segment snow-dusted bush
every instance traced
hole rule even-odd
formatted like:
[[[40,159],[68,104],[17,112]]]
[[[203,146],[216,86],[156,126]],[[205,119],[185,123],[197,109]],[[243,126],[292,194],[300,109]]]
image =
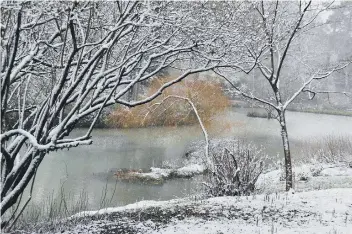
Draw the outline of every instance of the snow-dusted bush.
[[[294,174],[296,177],[297,181],[307,181],[313,176],[312,173],[311,168],[313,168],[308,165],[302,165],[301,167],[295,168],[294,169]]]
[[[321,173],[323,169],[324,169],[322,165],[312,165],[310,168],[311,173],[313,177],[321,176],[320,175]]]
[[[293,168],[294,180],[297,181],[307,181],[311,179],[312,177],[316,177],[321,175],[321,171],[324,169],[323,164],[301,164],[303,165],[298,165],[294,167]],[[285,181],[285,171],[284,167],[279,168],[280,171],[280,175],[279,180],[281,181]]]
[[[352,138],[347,136],[329,136],[322,138],[304,142],[299,144],[296,148],[301,150],[295,154],[300,155],[299,161],[306,163],[319,163],[317,164],[326,163],[338,164],[342,163],[347,165],[352,162]]]
[[[205,184],[207,194],[214,196],[232,196],[249,195],[254,191],[256,182],[258,178],[263,171],[265,162],[267,161],[268,157],[264,152],[262,147],[259,148],[252,143],[248,143],[243,140],[237,140],[235,141],[225,142],[214,147],[211,151],[213,162],[215,167],[213,172],[209,172],[207,180]]]

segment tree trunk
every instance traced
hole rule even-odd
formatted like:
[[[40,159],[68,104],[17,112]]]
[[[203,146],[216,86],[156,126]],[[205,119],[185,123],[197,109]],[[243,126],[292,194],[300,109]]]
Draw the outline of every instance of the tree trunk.
[[[291,158],[289,142],[287,130],[285,115],[285,110],[281,110],[280,112],[279,110],[279,117],[281,129],[281,134],[283,145],[285,161],[286,189],[286,191],[289,191],[293,186],[292,166],[292,162]]]
[[[3,190],[6,188],[2,187],[1,202],[0,204],[1,208],[1,215],[4,215],[6,211],[14,205],[18,200],[18,199],[24,191],[32,179],[39,165],[43,159],[47,152],[42,152],[38,153],[33,151],[31,161],[29,161],[29,165],[23,165],[19,170],[19,172],[16,177],[11,180],[10,182],[14,188],[8,192],[9,189]],[[1,227],[2,228],[5,226],[7,222],[2,216]]]

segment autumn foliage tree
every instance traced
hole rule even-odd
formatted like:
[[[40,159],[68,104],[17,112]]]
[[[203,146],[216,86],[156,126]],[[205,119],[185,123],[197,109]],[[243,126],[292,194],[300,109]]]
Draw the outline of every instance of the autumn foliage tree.
[[[224,94],[221,83],[219,81],[211,80],[206,81],[199,79],[187,79],[169,88],[158,97],[146,105],[129,108],[128,107],[118,106],[108,117],[107,121],[109,125],[116,127],[135,127],[158,126],[171,126],[195,124],[198,123],[198,119],[189,103],[184,99],[177,98],[176,96],[188,98],[195,105],[200,117],[205,124],[210,124],[213,119],[218,115],[223,114],[226,109],[230,106],[229,98]],[[154,93],[166,83],[174,79],[169,77],[161,77],[153,80],[147,89],[145,96],[148,96]]]

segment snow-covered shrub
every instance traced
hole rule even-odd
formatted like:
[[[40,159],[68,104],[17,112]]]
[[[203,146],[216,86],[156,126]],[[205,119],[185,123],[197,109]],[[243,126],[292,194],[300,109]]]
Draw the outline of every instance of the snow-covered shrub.
[[[308,181],[312,176],[311,167],[308,165],[302,165],[301,167],[297,167],[293,170],[295,173],[297,181]]]
[[[307,181],[314,177],[320,176],[321,171],[323,170],[323,166],[320,164],[304,164],[300,165],[293,167],[293,173],[296,181]],[[286,168],[282,167],[278,170],[280,170],[280,176],[279,180],[281,181],[285,181],[285,169]]]
[[[318,163],[338,164],[342,163],[347,165],[352,162],[352,138],[347,136],[328,136],[320,139],[316,139],[300,143],[294,148],[301,149],[294,154],[300,156],[299,159],[302,163]]]
[[[258,178],[263,171],[264,165],[268,158],[264,152],[262,146],[260,149],[251,143],[247,143],[242,140],[236,140],[215,146],[211,151],[212,159],[215,167],[213,172],[209,172],[207,180],[205,184],[207,194],[214,196],[232,196],[249,195],[254,191],[256,182]]]
[[[322,170],[324,169],[322,165],[312,165],[310,169],[312,176],[315,177],[320,176]]]

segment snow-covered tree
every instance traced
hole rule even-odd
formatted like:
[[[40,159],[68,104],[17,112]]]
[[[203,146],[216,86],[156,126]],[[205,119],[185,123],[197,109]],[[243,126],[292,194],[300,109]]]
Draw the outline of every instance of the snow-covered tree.
[[[351,63],[351,54],[343,61],[327,64],[316,63],[314,57],[302,64],[306,72],[293,72],[290,70],[292,58],[298,60],[307,60],[294,50],[300,41],[296,44],[297,39],[304,37],[305,33],[310,32],[317,26],[316,21],[319,14],[330,7],[332,3],[318,4],[313,5],[312,1],[289,2],[271,1],[263,1],[254,3],[254,9],[248,16],[248,21],[253,23],[252,30],[247,29],[254,34],[256,39],[244,44],[246,47],[255,64],[255,70],[259,75],[255,78],[256,83],[258,79],[264,80],[267,86],[262,89],[270,91],[268,94],[252,90],[250,85],[239,84],[232,79],[239,74],[228,69],[214,69],[218,74],[226,79],[230,84],[234,92],[248,99],[261,104],[273,110],[277,113],[276,118],[280,125],[285,162],[286,182],[286,190],[291,189],[293,185],[291,152],[290,148],[286,118],[286,112],[288,107],[301,93],[306,92],[314,95],[320,91],[312,89],[317,81],[323,80],[331,76],[335,72],[343,69]],[[319,49],[317,44],[315,49]],[[248,75],[248,70],[244,72]]]
[[[11,220],[15,220],[30,200],[37,170],[44,157],[50,152],[92,143],[91,132],[104,107],[117,103],[131,107],[148,103],[162,93],[165,89],[192,74],[224,66],[233,66],[216,59],[204,56],[207,41],[187,36],[189,29],[193,27],[183,14],[176,14],[180,8],[174,7],[174,11],[167,14],[162,10],[166,7],[170,7],[170,3],[158,2],[93,2],[8,2],[4,1],[1,6],[1,174],[1,207],[2,227],[11,225]],[[139,100],[130,100],[127,93],[140,83],[152,79],[155,75],[172,66],[180,71],[179,76],[161,86],[156,92]],[[69,137],[75,126],[87,116],[92,116],[89,127],[84,135],[74,138]],[[23,192],[28,185],[30,192],[29,198],[21,203]],[[13,213],[5,220],[5,216],[16,203]],[[194,14],[188,15],[197,18]]]

